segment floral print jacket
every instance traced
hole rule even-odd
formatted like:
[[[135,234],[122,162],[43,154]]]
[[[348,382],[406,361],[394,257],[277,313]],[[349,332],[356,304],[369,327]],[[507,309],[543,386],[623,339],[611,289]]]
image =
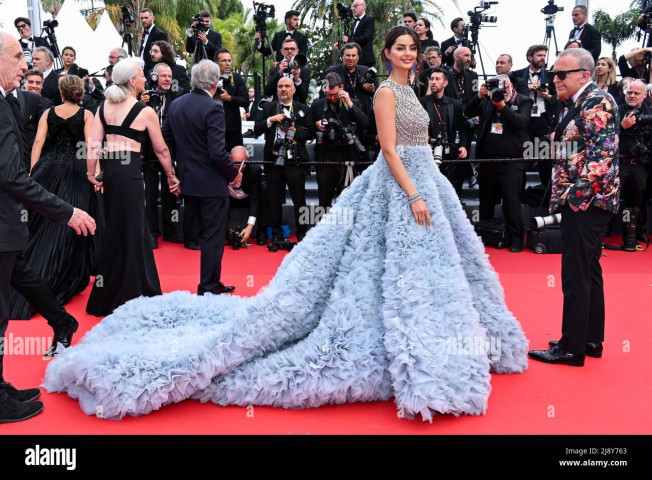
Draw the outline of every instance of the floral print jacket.
[[[579,110],[563,131],[561,138],[552,138],[556,142],[563,142],[562,154],[556,157],[552,177],[552,192],[549,209],[552,214],[563,204],[568,203],[573,211],[585,210],[591,205],[616,213],[618,212],[620,183],[619,177],[618,154],[619,131],[620,125],[619,113],[612,96],[591,83],[585,89],[577,100]]]

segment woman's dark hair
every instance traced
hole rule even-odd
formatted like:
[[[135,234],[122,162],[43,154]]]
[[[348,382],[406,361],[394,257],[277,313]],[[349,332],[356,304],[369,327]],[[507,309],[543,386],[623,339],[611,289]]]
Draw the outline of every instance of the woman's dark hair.
[[[385,49],[390,51],[392,46],[396,43],[396,41],[400,36],[407,35],[411,36],[417,48],[417,58],[416,62],[417,70],[417,78],[421,75],[423,68],[423,64],[419,58],[422,52],[421,49],[421,42],[417,34],[413,29],[403,26],[394,26],[388,33],[385,39],[385,43],[381,53],[381,59],[386,65],[388,60],[385,54]]]
[[[158,46],[161,51],[162,57],[161,62],[167,64],[171,67],[175,65],[174,54],[171,44],[163,40],[159,40],[152,43],[152,45]]]
[[[426,34],[426,37],[430,39],[433,39],[433,34],[431,28],[431,24],[428,19],[422,17],[418,19],[421,20],[425,23],[424,24],[428,30]]]
[[[564,50],[568,49],[571,44],[575,43],[579,45],[579,48],[583,48],[582,46],[582,42],[579,40],[574,39],[570,39],[565,45],[564,48]]]
[[[70,46],[65,46],[61,52],[61,54],[65,53],[66,50],[71,50],[76,58],[76,52],[74,48]]]
[[[80,102],[84,94],[84,84],[81,78],[75,75],[65,75],[65,77],[60,81],[59,86],[63,100],[71,102],[76,104]]]

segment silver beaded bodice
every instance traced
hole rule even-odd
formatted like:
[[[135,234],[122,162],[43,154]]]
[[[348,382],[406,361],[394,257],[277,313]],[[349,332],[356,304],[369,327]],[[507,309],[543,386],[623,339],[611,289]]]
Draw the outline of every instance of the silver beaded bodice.
[[[382,82],[377,90],[375,96],[382,87],[390,88],[394,93],[396,101],[397,114],[396,119],[396,145],[427,145],[429,118],[428,114],[419,102],[413,89],[408,86],[403,86],[387,79],[386,81]]]

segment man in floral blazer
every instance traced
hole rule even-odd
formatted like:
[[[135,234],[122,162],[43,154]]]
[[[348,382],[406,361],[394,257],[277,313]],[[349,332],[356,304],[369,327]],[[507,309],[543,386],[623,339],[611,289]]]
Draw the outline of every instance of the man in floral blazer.
[[[618,109],[612,96],[599,88],[590,78],[595,65],[591,53],[582,49],[568,49],[560,54],[554,66],[554,83],[560,100],[566,104],[552,138],[556,159],[552,175],[552,194],[550,202],[550,213],[560,211],[562,215],[561,230],[563,244],[562,261],[562,289],[564,293],[562,335],[559,341],[551,341],[549,350],[529,351],[529,357],[543,362],[582,366],[586,355],[598,358],[602,356],[605,319],[603,282],[600,264],[603,237],[606,226],[614,214],[618,212],[620,186],[618,164],[618,135],[620,123]]]

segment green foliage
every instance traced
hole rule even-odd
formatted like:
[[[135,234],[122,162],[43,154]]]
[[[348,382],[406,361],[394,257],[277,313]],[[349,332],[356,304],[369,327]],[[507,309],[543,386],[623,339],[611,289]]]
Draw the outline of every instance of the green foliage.
[[[637,20],[639,13],[639,9],[633,9],[620,14],[612,19],[606,12],[599,10],[595,12],[593,22],[594,26],[600,30],[603,40],[612,46],[612,59],[617,62],[616,48],[621,44],[632,36],[636,30],[637,26]]]

